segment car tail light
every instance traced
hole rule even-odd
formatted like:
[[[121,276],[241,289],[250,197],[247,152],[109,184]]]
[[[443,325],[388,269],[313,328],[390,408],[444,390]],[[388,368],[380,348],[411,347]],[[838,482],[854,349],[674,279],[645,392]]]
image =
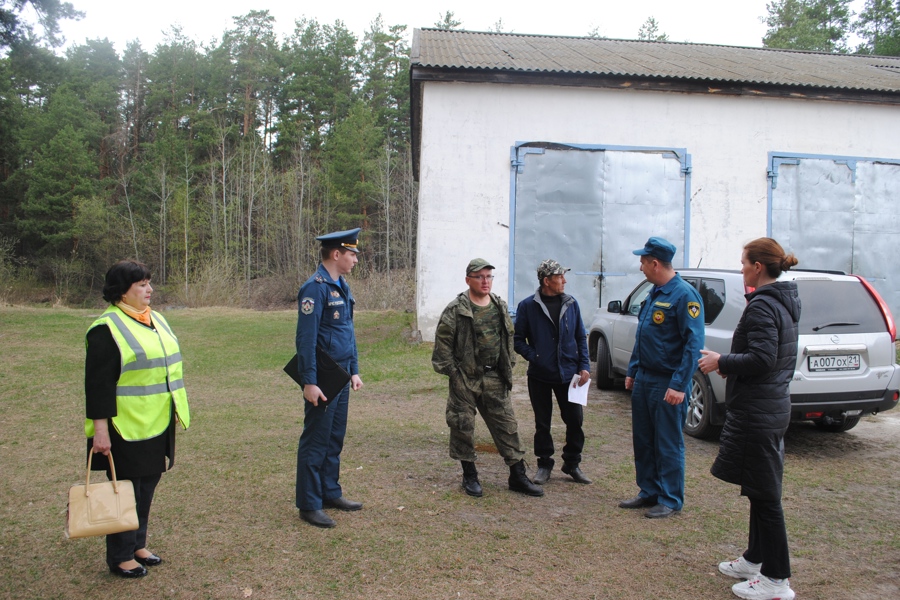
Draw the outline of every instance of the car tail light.
[[[812,420],[821,418],[824,416],[824,412],[809,412],[804,414],[804,419],[808,420]]]
[[[892,340],[896,340],[897,334],[896,324],[889,308],[880,295],[866,279],[859,275],[855,275],[861,282],[879,306]]]

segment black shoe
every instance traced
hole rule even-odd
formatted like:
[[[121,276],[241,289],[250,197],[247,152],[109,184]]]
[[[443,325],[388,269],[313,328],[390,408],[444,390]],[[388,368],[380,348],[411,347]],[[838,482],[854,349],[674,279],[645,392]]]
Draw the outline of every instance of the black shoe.
[[[466,494],[475,497],[483,497],[483,490],[478,478],[478,474],[474,462],[468,461],[461,461],[463,472],[463,482],[462,484]]]
[[[525,494],[529,496],[539,497],[544,495],[544,491],[540,486],[536,485],[527,477],[524,461],[520,461],[510,467],[510,474],[508,482],[510,490]]]
[[[572,477],[574,481],[580,484],[591,484],[592,480],[587,477],[580,469],[579,466],[575,465],[574,466],[564,465],[561,469],[562,472]],[[534,479],[537,480],[537,477]]]
[[[348,500],[342,497],[331,499],[323,499],[323,504],[325,508],[332,508],[344,511],[357,511],[362,509],[363,505],[362,503]]]
[[[300,510],[300,518],[310,524],[317,527],[324,528],[332,528],[336,526],[335,521],[330,518],[323,510]]]
[[[643,497],[639,495],[633,498],[619,502],[618,507],[625,509],[636,509],[653,506],[657,504],[656,498]]]
[[[140,564],[144,566],[156,566],[162,563],[163,561],[160,557],[156,555],[151,553],[151,555],[147,557],[140,557],[135,555],[134,559]]]
[[[542,485],[548,482],[551,475],[552,470],[552,466],[549,467],[545,466],[539,466],[537,472],[532,480],[534,484]]]
[[[123,578],[138,578],[146,576],[148,573],[147,569],[142,565],[132,569],[123,569],[116,565],[109,565],[109,571],[113,574]]]
[[[646,512],[644,516],[651,519],[656,519],[667,518],[681,512],[662,504],[658,504]]]

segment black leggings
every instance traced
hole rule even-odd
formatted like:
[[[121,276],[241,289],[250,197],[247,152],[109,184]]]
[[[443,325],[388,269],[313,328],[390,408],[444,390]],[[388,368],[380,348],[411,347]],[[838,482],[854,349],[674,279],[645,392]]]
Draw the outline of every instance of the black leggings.
[[[146,547],[147,529],[150,509],[156,486],[160,480],[161,474],[137,478],[131,478],[134,488],[139,526],[137,530],[123,532],[106,536],[106,558],[108,565],[114,566],[134,559],[134,554],[136,550]]]

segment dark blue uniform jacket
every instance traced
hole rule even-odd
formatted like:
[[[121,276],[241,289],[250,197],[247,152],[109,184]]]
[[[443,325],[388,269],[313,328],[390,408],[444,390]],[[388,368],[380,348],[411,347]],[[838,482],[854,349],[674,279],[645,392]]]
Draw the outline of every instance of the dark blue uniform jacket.
[[[669,388],[676,391],[687,392],[704,344],[705,333],[703,303],[697,290],[677,274],[662,287],[654,287],[643,303],[639,314],[635,342],[627,374],[631,378],[635,377],[639,368],[645,369],[661,376],[670,376]]]
[[[315,350],[317,344],[337,362],[347,369],[352,376],[358,374],[358,359],[353,321],[353,307],[355,302],[345,279],[340,276],[337,282],[333,280],[324,266],[320,264],[317,270],[301,287],[298,294],[299,311],[296,338],[296,346],[298,357],[298,368],[303,384],[317,384]]]

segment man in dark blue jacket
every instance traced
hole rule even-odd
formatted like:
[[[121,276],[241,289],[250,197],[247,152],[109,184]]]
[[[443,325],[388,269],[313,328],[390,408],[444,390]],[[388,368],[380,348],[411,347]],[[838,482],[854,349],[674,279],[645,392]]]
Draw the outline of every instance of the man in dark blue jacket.
[[[704,344],[704,316],[702,299],[696,289],[677,274],[672,263],[677,248],[661,237],[650,237],[643,248],[633,251],[640,259],[642,274],[654,285],[641,306],[634,345],[625,382],[625,388],[632,391],[632,427],[636,482],[640,490],[639,495],[619,503],[619,508],[634,509],[650,507],[645,516],[649,518],[667,518],[681,511],[683,506],[685,481],[685,450],[683,430],[688,404],[685,400]]]
[[[528,390],[535,416],[534,446],[538,469],[533,481],[541,485],[548,481],[554,464],[554,447],[551,434],[552,398],[555,393],[563,422],[566,426],[566,441],[562,454],[564,464],[561,470],[579,483],[590,485],[591,481],[580,469],[584,439],[582,405],[568,401],[568,389],[575,384],[583,387],[589,380],[589,358],[585,330],[578,303],[573,297],[564,293],[566,270],[557,261],[548,259],[542,262],[537,271],[540,286],[536,293],[519,303],[516,315],[514,339],[514,349],[528,361]]]
[[[363,504],[344,498],[339,480],[341,454],[346,433],[350,390],[357,391],[364,385],[359,375],[358,356],[353,319],[355,301],[345,278],[357,263],[359,228],[327,234],[316,238],[321,244],[321,262],[316,272],[301,286],[298,296],[299,311],[296,334],[297,368],[303,383],[304,427],[299,442],[297,455],[296,502],[301,519],[316,527],[331,528],[336,524],[322,509],[327,507],[345,511],[361,510]],[[319,386],[316,353],[318,345],[351,375],[350,382],[334,398],[327,398]]]

